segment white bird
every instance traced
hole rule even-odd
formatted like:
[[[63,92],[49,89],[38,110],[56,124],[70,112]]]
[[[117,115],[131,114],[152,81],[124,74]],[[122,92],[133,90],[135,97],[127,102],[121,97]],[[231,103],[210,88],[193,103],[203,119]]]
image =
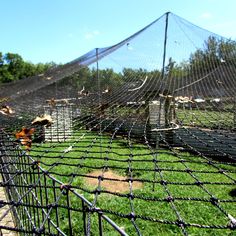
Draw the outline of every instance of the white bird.
[[[14,114],[14,112],[11,107],[10,107],[6,105],[5,107],[5,105],[0,108],[0,113],[4,115],[10,115]]]
[[[85,89],[84,85],[82,89],[83,90],[78,91],[78,95],[83,96],[89,96],[89,91]]]
[[[223,63],[227,62],[222,58],[220,58],[220,62]]]
[[[109,93],[110,91],[111,90],[107,87],[102,93],[104,94],[105,93]]]
[[[84,95],[83,94],[85,91],[85,87],[83,86],[82,90],[78,91],[79,96],[80,95]]]
[[[52,125],[54,123],[51,116],[47,114],[42,115],[44,116],[38,116],[30,123],[33,125],[40,125],[48,127]]]

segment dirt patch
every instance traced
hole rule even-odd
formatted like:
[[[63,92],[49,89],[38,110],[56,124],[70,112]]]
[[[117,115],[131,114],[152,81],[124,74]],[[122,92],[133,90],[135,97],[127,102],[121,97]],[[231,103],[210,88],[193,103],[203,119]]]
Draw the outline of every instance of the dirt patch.
[[[114,180],[109,180],[103,179],[101,182],[101,187],[108,191],[120,193],[129,192],[130,189],[129,184],[128,182],[118,181],[121,180],[125,180],[126,178],[115,173],[110,170],[105,172],[104,171],[103,177],[105,178],[116,179]],[[97,177],[97,178],[88,178],[90,177],[85,178],[86,185],[87,184],[91,186],[96,186],[98,185],[98,177],[101,176],[102,175],[102,171],[98,170],[100,171],[94,171],[88,174],[90,176],[92,176]],[[143,183],[136,181],[135,180],[132,184],[132,190],[142,188]]]

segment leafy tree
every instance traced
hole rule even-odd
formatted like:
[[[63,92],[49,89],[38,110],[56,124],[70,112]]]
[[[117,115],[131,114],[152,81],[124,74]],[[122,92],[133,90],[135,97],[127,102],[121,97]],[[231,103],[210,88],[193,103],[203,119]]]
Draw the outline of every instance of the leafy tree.
[[[22,79],[26,77],[30,77],[44,72],[55,65],[53,62],[44,64],[42,63],[34,64],[29,62],[25,62],[19,54],[11,53],[6,53],[4,56],[2,52],[0,52],[0,83],[5,83],[13,81]]]
[[[33,64],[29,62],[25,62],[23,68],[22,72],[20,76],[20,79],[23,78],[32,76],[36,74],[38,74],[41,72],[37,71],[37,66],[36,66]]]
[[[217,39],[216,37],[211,36],[205,41],[203,49],[197,49],[194,53],[190,55],[190,69],[195,73],[199,73],[201,74],[206,73],[211,71],[217,67],[223,62],[225,62],[228,64],[235,64],[236,62],[236,44],[234,41],[221,39]]]
[[[2,52],[0,52],[0,66],[3,65],[4,61]]]
[[[5,65],[1,65],[0,68],[0,83],[5,83],[13,81],[15,79],[13,75],[9,72],[8,68],[9,67]]]
[[[13,77],[17,80],[22,78],[22,75],[24,71],[24,62],[21,56],[17,54],[9,53],[8,53],[4,56],[4,60],[7,66],[8,66],[8,70]]]
[[[222,60],[230,64],[235,64],[236,60],[236,42],[229,39],[230,40],[223,41],[225,40],[221,40],[219,41],[218,50],[218,54],[221,59],[222,62]]]

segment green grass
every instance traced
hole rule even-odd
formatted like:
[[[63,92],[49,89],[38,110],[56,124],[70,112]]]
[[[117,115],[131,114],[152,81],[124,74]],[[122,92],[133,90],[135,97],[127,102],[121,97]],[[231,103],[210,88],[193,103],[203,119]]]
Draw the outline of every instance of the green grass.
[[[227,128],[234,127],[234,114],[231,112],[223,112],[204,110],[199,110],[195,109],[191,110],[185,109],[178,109],[176,113],[177,115],[177,119],[182,122],[183,125],[191,125],[203,127],[212,128],[216,128],[220,127]]]
[[[111,141],[111,136],[107,135],[98,136],[96,132],[91,132],[84,130],[76,133],[72,139],[62,143],[45,143],[41,145],[34,144],[30,155],[34,158],[40,161],[40,166],[64,183],[70,183],[78,193],[82,194],[85,198],[92,202],[95,202],[95,195],[89,191],[95,190],[98,186],[91,186],[87,184],[82,176],[71,177],[66,175],[74,174],[85,175],[97,169],[104,170],[105,167],[117,174],[126,177],[130,174],[128,167],[132,168],[132,173],[133,177],[144,181],[142,188],[133,190],[135,197],[132,201],[124,195],[129,193],[129,191],[122,193],[124,197],[109,193],[102,193],[97,196],[95,206],[105,210],[107,215],[126,231],[130,235],[138,235],[130,219],[121,217],[115,213],[126,215],[130,214],[132,207],[138,217],[135,222],[142,234],[143,235],[182,235],[181,228],[173,224],[166,224],[169,222],[173,222],[178,219],[176,211],[186,223],[209,225],[227,225],[229,221],[227,217],[214,205],[208,201],[211,197],[209,193],[219,199],[219,204],[222,209],[235,217],[236,208],[235,197],[229,194],[235,189],[232,180],[222,173],[217,173],[217,167],[227,170],[231,170],[230,177],[236,179],[235,167],[222,164],[209,165],[202,157],[194,156],[185,152],[180,152],[176,155],[168,150],[158,149],[158,154],[153,154],[154,150],[145,145],[138,144],[131,140],[131,144],[123,137],[117,137]],[[70,203],[74,210],[71,211],[71,215],[73,230],[73,235],[82,235],[83,229],[82,218],[82,214],[74,209],[81,209],[81,202],[78,197],[69,192]],[[228,229],[203,229],[196,227],[187,227],[186,231],[191,235],[234,235],[236,232]],[[61,208],[57,211],[61,229],[68,233],[68,210]],[[97,214],[91,214],[91,235],[98,235],[98,231]],[[56,188],[56,195],[61,197],[57,204],[63,206],[67,206],[67,202],[66,195],[62,195],[60,189]],[[104,222],[103,226],[105,235],[118,235],[109,224]],[[48,189],[48,202],[52,203],[54,195],[52,189]],[[162,201],[168,197],[168,193],[176,200],[172,202]],[[157,164],[159,171],[154,172],[154,164],[153,159],[158,160]],[[51,214],[51,219],[56,220],[56,210],[54,209]],[[208,182],[201,185],[195,185],[196,179],[202,182]],[[67,153],[63,151],[72,145],[72,150]],[[168,185],[161,185],[160,180],[166,180]],[[48,180],[46,182],[47,186],[52,186],[52,181]],[[220,203],[220,200],[235,201],[230,203],[226,201]],[[177,161],[181,159],[186,161],[182,163]],[[194,201],[193,198],[198,198],[200,201]],[[193,171],[187,173],[186,168]],[[116,187],[116,183],[114,183],[114,191]],[[140,218],[148,217],[145,220]],[[153,180],[158,181],[153,184]]]

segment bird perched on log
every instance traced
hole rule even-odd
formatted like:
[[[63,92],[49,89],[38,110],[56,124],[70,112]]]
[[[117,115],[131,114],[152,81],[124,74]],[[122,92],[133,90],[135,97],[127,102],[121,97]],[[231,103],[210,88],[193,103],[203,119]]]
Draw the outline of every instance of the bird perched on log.
[[[107,86],[105,90],[101,92],[103,93],[102,94],[110,93],[111,91],[111,89]]]
[[[67,105],[69,105],[69,100],[67,99],[62,99],[61,101]]]
[[[84,90],[85,92],[85,87],[83,85],[83,87],[79,92],[78,90],[78,95],[83,95]]]
[[[20,131],[15,134],[16,140],[21,143],[21,145],[25,146],[25,147],[28,152],[31,148],[32,140],[32,136],[35,130],[34,128],[30,128],[30,129],[23,127]]]
[[[49,115],[45,114],[42,116],[38,116],[30,123],[33,125],[39,125],[43,126],[50,127],[53,123],[52,117]]]
[[[79,92],[78,90],[78,95],[81,96],[88,96],[89,95],[89,91],[86,90],[84,86],[83,87]]]
[[[47,103],[53,107],[55,107],[56,103],[55,99],[53,98],[49,99],[51,100],[46,100]]]
[[[0,109],[0,113],[4,115],[8,115],[7,116],[14,114],[14,112],[12,108],[6,105],[3,105]]]

